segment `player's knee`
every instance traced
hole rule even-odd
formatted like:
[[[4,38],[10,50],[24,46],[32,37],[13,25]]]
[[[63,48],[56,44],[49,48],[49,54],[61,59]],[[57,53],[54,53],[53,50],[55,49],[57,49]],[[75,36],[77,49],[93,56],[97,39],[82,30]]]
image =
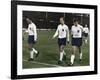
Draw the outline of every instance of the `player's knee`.
[[[76,51],[76,47],[74,46],[72,46],[72,54],[75,54]]]
[[[81,47],[79,47],[79,53],[81,53]]]
[[[60,52],[64,51],[62,50],[64,49],[60,48]]]
[[[62,52],[64,50],[60,48],[60,52]]]
[[[32,48],[30,47],[27,49],[32,50]]]

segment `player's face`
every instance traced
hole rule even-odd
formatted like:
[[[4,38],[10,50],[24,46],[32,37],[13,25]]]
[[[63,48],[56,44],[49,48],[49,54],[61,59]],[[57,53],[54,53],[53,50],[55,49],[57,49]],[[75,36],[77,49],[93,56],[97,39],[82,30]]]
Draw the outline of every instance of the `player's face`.
[[[60,18],[60,22],[63,26],[64,22],[63,18]]]
[[[75,21],[74,24],[76,27],[78,25],[78,21]]]
[[[29,25],[31,22],[31,21],[28,17],[26,20]]]

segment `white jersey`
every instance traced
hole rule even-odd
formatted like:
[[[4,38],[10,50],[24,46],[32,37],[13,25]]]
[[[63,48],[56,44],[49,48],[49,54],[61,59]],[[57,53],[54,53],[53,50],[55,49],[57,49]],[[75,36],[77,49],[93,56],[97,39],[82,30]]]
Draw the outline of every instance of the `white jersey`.
[[[37,40],[37,34],[36,25],[33,23],[32,23],[28,25],[28,31],[27,29],[28,35],[34,35],[34,40]]]
[[[59,36],[57,37],[60,38],[66,38],[66,34],[67,35],[67,39],[69,42],[69,31],[68,26],[64,24],[65,25],[60,24],[59,26],[58,24],[58,27],[53,37]]]
[[[83,30],[84,33],[89,33],[89,31],[88,27],[84,27]]]
[[[73,25],[71,29],[71,33],[74,39],[75,38],[82,38],[83,26],[82,26],[78,24],[77,27]]]

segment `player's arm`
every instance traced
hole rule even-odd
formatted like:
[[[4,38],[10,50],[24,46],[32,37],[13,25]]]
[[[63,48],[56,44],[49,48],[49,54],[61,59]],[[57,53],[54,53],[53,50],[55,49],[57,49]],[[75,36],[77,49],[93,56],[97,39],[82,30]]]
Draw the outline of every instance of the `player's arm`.
[[[71,30],[71,39],[73,36],[73,30],[72,32],[73,27],[72,25]]]
[[[37,41],[37,34],[36,25],[33,25],[33,29],[32,29],[34,33],[34,41]]]
[[[90,32],[89,31],[89,27],[88,30],[88,36]]]
[[[80,25],[80,28],[83,34],[84,30],[84,29],[82,25]]]
[[[67,26],[67,41],[69,44],[69,28]]]
[[[52,38],[53,39],[58,36],[58,27],[55,33]]]
[[[84,30],[83,26],[81,26],[82,32],[84,32]]]
[[[29,32],[29,28],[25,30],[24,33],[28,33]]]
[[[84,26],[80,26],[82,31],[82,36],[83,38],[83,34],[85,33],[85,31],[83,27]]]

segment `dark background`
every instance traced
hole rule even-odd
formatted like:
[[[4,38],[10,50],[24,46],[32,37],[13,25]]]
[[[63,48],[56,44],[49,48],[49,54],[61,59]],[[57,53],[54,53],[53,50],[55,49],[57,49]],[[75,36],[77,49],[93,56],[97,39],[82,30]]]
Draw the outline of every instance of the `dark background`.
[[[74,18],[78,18],[80,24],[83,26],[86,24],[87,24],[89,28],[89,21],[90,15],[88,14],[84,14],[80,13],[82,14],[78,13],[65,13],[51,12],[43,12],[29,11],[23,11],[23,28],[27,28],[28,26],[27,21],[26,23],[26,18],[30,18],[36,25],[38,29],[56,29],[59,23],[59,19],[60,17],[64,17],[65,21],[65,24],[67,24],[69,28],[70,29],[73,24],[73,20]]]

